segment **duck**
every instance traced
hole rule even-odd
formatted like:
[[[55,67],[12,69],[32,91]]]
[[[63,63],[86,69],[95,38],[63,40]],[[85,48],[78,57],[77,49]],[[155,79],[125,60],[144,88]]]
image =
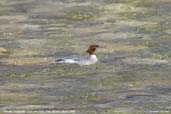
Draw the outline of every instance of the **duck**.
[[[69,57],[59,58],[55,60],[55,63],[60,64],[71,64],[86,65],[91,65],[96,63],[97,61],[98,63],[98,59],[95,52],[96,52],[97,48],[103,48],[106,46],[102,46],[95,44],[91,45],[90,45],[86,51],[87,54],[88,52],[89,56],[87,59],[83,58],[79,58],[74,56],[75,57]]]

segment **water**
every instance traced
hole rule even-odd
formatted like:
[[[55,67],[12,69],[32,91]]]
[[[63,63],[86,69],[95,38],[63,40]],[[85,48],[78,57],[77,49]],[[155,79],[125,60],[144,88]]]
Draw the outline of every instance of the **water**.
[[[170,95],[171,91],[171,79],[170,75],[171,65],[171,41],[170,37],[171,33],[171,2],[168,0],[150,0],[148,1],[140,0],[66,0],[0,0],[0,81],[0,111],[4,114],[4,110],[13,111],[13,110],[26,111],[58,111],[62,114],[62,110],[67,111],[72,110],[77,114],[145,114],[158,112],[159,113],[170,113],[171,109],[171,99]],[[70,65],[62,64],[49,64],[56,58],[75,55],[83,56],[87,56],[85,52],[87,47],[91,44],[99,44],[108,48],[96,50],[99,61],[97,64],[89,66]]]

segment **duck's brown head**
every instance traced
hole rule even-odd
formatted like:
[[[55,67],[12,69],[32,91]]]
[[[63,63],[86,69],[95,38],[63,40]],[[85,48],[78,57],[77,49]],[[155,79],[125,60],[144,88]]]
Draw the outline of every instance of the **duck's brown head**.
[[[101,47],[101,46],[94,44],[95,45],[90,45],[86,52],[90,54],[88,55],[92,55],[95,54],[96,49]]]

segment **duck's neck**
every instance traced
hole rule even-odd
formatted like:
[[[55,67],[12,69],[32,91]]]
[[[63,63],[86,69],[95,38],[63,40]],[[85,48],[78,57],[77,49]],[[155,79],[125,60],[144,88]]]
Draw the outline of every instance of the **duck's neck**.
[[[95,54],[91,54],[93,55],[90,55],[90,61],[94,63],[98,61],[97,56]]]

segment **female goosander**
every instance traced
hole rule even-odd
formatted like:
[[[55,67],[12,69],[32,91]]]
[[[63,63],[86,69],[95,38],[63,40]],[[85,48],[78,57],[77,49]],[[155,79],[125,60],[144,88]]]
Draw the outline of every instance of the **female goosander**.
[[[90,45],[86,52],[89,54],[89,59],[83,59],[74,57],[70,58],[63,58],[55,60],[57,64],[58,63],[62,63],[75,64],[84,65],[88,65],[95,64],[98,60],[96,55],[95,54],[96,49],[99,48],[104,48],[102,46],[96,45]]]

